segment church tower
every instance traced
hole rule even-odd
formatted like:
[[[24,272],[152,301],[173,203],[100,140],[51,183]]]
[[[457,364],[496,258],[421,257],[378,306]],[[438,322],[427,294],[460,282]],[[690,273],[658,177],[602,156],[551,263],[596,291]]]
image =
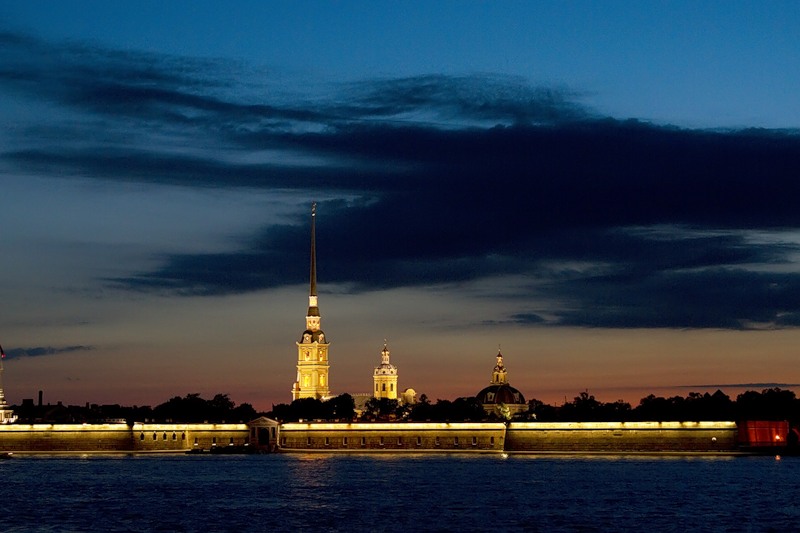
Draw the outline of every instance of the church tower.
[[[292,389],[292,400],[307,398],[325,399],[330,397],[329,382],[329,370],[328,349],[329,343],[320,327],[321,319],[319,311],[316,283],[316,262],[315,237],[316,203],[313,202],[311,216],[311,257],[309,302],[306,320],[306,328],[301,336],[301,340],[296,343],[298,349],[297,370],[297,379]]]
[[[14,414],[12,409],[10,409],[5,399],[3,387],[2,375],[3,373],[3,360],[5,357],[5,353],[0,345],[0,424],[7,424],[15,422],[17,418]]]
[[[396,367],[390,363],[390,352],[385,341],[381,356],[381,364],[375,368],[373,377],[374,383],[374,398],[380,399],[384,398],[389,399],[398,399],[397,391],[398,371]]]

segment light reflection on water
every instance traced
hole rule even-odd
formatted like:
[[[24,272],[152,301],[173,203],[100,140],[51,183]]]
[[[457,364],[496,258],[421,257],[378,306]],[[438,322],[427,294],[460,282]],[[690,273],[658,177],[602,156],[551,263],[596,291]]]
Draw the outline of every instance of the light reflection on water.
[[[793,531],[800,522],[800,458],[701,456],[580,456],[420,455],[285,454],[265,456],[156,456],[18,457],[0,462],[2,505],[0,531],[311,531],[379,531],[405,529],[420,531],[481,531],[489,529],[512,531],[613,531],[630,530],[671,531]]]

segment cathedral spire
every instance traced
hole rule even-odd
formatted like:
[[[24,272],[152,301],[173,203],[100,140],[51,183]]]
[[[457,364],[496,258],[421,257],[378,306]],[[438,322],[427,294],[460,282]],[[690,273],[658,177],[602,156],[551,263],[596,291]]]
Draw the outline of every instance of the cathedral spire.
[[[316,211],[317,203],[313,201],[311,211],[311,242],[310,265],[310,283],[308,316],[318,317],[319,315],[317,294],[316,255],[315,233]]]
[[[311,212],[311,252],[310,256],[311,260],[310,273],[310,296],[316,296],[316,267],[315,232],[316,206],[316,202],[313,202]]]

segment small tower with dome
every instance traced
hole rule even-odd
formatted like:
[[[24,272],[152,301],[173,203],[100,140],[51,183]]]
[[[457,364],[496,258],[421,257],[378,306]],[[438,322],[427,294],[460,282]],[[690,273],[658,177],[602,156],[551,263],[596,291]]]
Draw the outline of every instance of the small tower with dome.
[[[381,364],[375,367],[373,378],[374,384],[373,397],[379,399],[385,398],[388,399],[398,399],[397,383],[398,379],[398,368],[390,363],[390,353],[387,342],[385,340],[383,349],[381,353]]]
[[[526,411],[528,407],[524,397],[520,391],[510,385],[508,381],[507,371],[504,365],[502,354],[499,349],[496,358],[496,363],[492,372],[492,378],[489,386],[481,390],[476,396],[477,400],[481,403],[485,411],[489,414],[493,414],[501,418],[510,419],[514,414]]]

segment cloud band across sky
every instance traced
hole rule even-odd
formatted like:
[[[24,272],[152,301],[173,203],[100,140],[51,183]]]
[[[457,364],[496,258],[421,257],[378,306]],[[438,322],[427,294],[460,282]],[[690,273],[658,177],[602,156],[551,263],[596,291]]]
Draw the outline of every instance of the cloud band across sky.
[[[518,77],[491,75],[431,75],[376,79],[329,86],[326,92],[289,96],[266,85],[262,94],[232,81],[230,67],[219,62],[112,50],[83,44],[53,44],[17,33],[0,34],[0,89],[26,104],[57,109],[54,117],[33,116],[19,127],[0,157],[6,172],[187,187],[291,192],[299,198],[319,201],[320,280],[353,291],[514,280],[516,311],[495,322],[560,326],[755,329],[800,326],[799,198],[800,135],[788,130],[695,130],[605,116],[581,103],[580,94],[567,88],[536,86]],[[307,233],[307,213],[301,212],[286,224],[259,226],[232,239],[228,251],[159,254],[155,267],[104,280],[111,288],[182,295],[237,294],[304,282]]]

